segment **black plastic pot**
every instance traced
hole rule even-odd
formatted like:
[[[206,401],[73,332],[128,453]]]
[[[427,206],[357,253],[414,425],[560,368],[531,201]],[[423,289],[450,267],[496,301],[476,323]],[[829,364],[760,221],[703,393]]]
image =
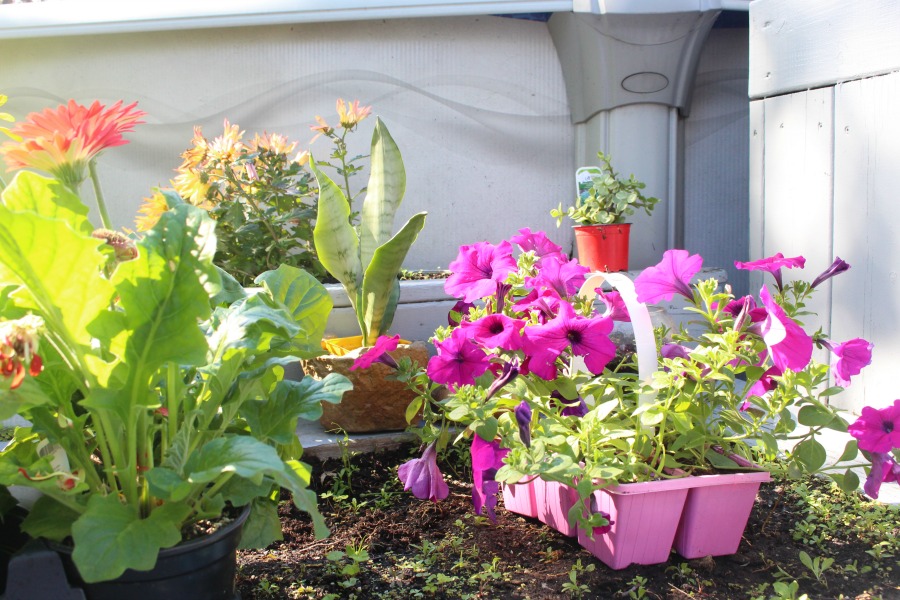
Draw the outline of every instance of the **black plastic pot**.
[[[4,591],[6,587],[8,566],[11,557],[25,545],[30,538],[20,530],[20,524],[27,515],[27,511],[20,507],[15,507],[0,519],[0,594]]]
[[[53,545],[62,560],[67,579],[73,588],[81,588],[87,600],[174,600],[178,599],[203,600],[231,600],[235,598],[234,585],[236,566],[236,551],[244,524],[249,514],[249,506],[233,521],[210,535],[188,541],[160,551],[155,568],[148,571],[128,570],[117,579],[95,583],[85,583],[80,577],[71,557],[71,549]]]

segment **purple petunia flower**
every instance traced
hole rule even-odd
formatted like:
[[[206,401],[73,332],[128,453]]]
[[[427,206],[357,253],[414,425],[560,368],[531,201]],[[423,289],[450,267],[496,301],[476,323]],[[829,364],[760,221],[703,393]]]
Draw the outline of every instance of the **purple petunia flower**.
[[[461,246],[457,258],[448,265],[452,273],[445,282],[444,288],[447,293],[468,302],[473,302],[495,294],[497,290],[497,284],[503,282],[509,274],[517,271],[517,264],[512,255],[512,246],[507,240],[496,246],[487,242]]]
[[[436,442],[432,442],[425,450],[421,458],[409,460],[400,466],[398,470],[399,479],[404,483],[404,490],[411,490],[415,497],[421,499],[428,499],[435,502],[445,499],[449,494],[449,489],[436,463]]]
[[[537,311],[539,322],[544,323],[555,316],[558,312],[560,304],[564,302],[556,293],[548,290],[544,290],[540,291],[533,289],[524,297],[514,303],[513,307],[517,312]]]
[[[531,232],[530,228],[526,227],[519,230],[519,234],[511,237],[510,241],[519,246],[523,252],[533,251],[538,258],[540,263],[544,258],[554,256],[567,261],[567,257],[562,253],[562,248],[551,241],[544,232],[540,231],[536,232]]]
[[[783,290],[781,268],[803,268],[805,265],[805,258],[801,256],[790,258],[785,257],[779,252],[773,256],[755,261],[747,262],[743,262],[735,261],[735,268],[745,270],[759,270],[766,271],[772,274],[779,290]]]
[[[691,278],[702,269],[702,257],[698,255],[690,255],[687,250],[673,249],[665,252],[661,261],[655,266],[646,268],[635,279],[634,283],[638,301],[642,303],[651,304],[664,300],[670,301],[677,292],[689,300],[694,297],[690,285]]]
[[[523,320],[513,318],[503,314],[495,313],[481,318],[475,321],[462,323],[461,328],[477,343],[488,349],[499,348],[509,351],[515,351],[522,347],[523,340],[521,332],[525,324]]]
[[[615,355],[616,349],[615,344],[608,338],[613,326],[611,319],[601,317],[587,318],[576,315],[571,305],[566,302],[562,302],[557,316],[545,324],[526,327],[524,350],[532,359],[529,366],[531,371],[548,380],[556,378],[555,360],[565,349],[570,348],[573,355],[583,357],[588,370],[595,375],[601,373],[606,365]]]
[[[666,343],[661,346],[660,351],[660,355],[664,358],[670,359],[677,358],[688,359],[689,357],[690,349],[683,345],[675,343]]]
[[[526,447],[530,447],[531,437],[531,432],[532,410],[530,406],[526,401],[522,401],[514,410],[514,414],[518,427],[521,441]]]
[[[836,345],[828,340],[820,340],[821,344],[832,352],[832,372],[836,385],[847,388],[850,384],[850,378],[854,375],[858,375],[864,367],[871,364],[873,344],[861,338],[857,338]]]
[[[832,264],[822,273],[814,279],[810,287],[813,289],[822,283],[835,276],[849,269],[850,265],[838,257],[836,257]]]
[[[389,366],[395,369],[399,368],[395,360],[387,353],[396,349],[398,345],[400,338],[399,334],[392,337],[382,335],[376,341],[375,345],[368,350],[355,360],[349,370],[366,369],[376,362],[380,362]]]
[[[495,478],[498,469],[502,468],[503,460],[509,450],[500,448],[498,441],[487,442],[476,434],[473,438],[470,450],[472,462],[473,476],[473,502],[475,513],[480,516],[485,509],[492,521],[496,521],[496,515],[494,510],[497,504],[497,494],[499,490],[499,485]]]
[[[871,459],[872,464],[864,486],[864,490],[872,499],[877,499],[879,495],[881,483],[892,482],[900,483],[900,466],[888,453],[872,453]]]
[[[768,311],[763,307],[758,307],[754,298],[748,295],[740,298],[734,299],[725,306],[724,311],[731,315],[736,319],[742,314],[746,315],[752,323],[756,323],[765,320]]]
[[[470,309],[476,304],[459,300],[454,305],[448,313],[448,326],[456,326],[466,319]]]
[[[788,369],[799,371],[807,366],[812,356],[813,344],[812,338],[795,322],[794,322],[774,300],[766,287],[760,290],[760,298],[767,311],[767,317],[759,326],[759,330],[766,344],[774,365],[782,371]]]
[[[765,371],[755,383],[748,389],[747,396],[756,396],[761,397],[766,393],[773,390],[777,387],[778,383],[774,378],[783,375],[783,371],[776,366],[772,366]],[[748,409],[750,404],[749,401],[745,401],[741,406],[740,410],[744,411]]]
[[[599,510],[595,496],[591,495],[590,500],[591,513],[598,514],[606,520],[607,524],[602,526],[594,527],[592,531],[593,535],[603,535],[610,532],[615,521],[611,519],[611,515],[604,511]]]
[[[447,339],[434,343],[438,353],[429,359],[427,367],[427,374],[435,382],[454,387],[475,384],[475,379],[486,371],[489,365],[489,358],[466,334],[462,328],[456,328]]]
[[[858,448],[874,453],[885,453],[894,448],[900,448],[900,399],[896,399],[892,405],[879,410],[868,406],[864,407],[861,412],[861,416],[852,424],[848,428],[848,432],[858,440]]]

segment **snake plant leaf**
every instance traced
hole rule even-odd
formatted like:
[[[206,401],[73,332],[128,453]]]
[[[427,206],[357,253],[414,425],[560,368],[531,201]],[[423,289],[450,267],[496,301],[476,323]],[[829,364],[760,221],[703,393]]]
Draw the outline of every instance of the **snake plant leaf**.
[[[314,161],[310,158],[310,167],[316,178],[319,190],[317,217],[313,233],[315,247],[321,262],[327,271],[342,283],[355,309],[362,275],[362,267],[359,256],[359,239],[355,230],[350,223],[350,204],[341,189],[325,174],[317,168]]]
[[[360,247],[360,260],[363,268],[367,268],[376,250],[390,239],[393,233],[395,215],[404,198],[406,183],[406,175],[400,151],[383,122],[378,117],[372,137],[370,175],[366,190],[366,196],[362,207],[359,231]]]
[[[364,320],[366,324],[366,345],[371,345],[378,336],[385,332],[390,323],[384,324],[385,315],[389,313],[391,317],[397,301],[394,292],[398,274],[409,250],[425,223],[426,212],[422,212],[411,217],[399,232],[385,243],[377,248],[365,272],[361,295]],[[393,307],[388,311],[389,302],[393,297]]]

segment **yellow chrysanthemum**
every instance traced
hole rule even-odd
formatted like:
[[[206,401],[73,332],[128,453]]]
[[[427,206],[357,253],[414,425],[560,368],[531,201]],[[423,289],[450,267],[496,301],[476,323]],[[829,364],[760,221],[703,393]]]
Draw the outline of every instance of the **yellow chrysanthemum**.
[[[241,140],[244,132],[240,130],[238,125],[231,125],[227,119],[224,122],[224,131],[223,135],[216,138],[210,143],[208,152],[210,159],[229,164],[238,159],[245,147]]]
[[[190,169],[194,169],[200,166],[206,161],[209,150],[209,146],[207,140],[203,137],[201,127],[195,125],[194,132],[194,137],[192,140],[193,146],[182,153],[183,162],[177,170],[181,171]]]
[[[310,158],[311,154],[309,150],[305,150],[297,154],[293,161],[299,165],[302,166],[308,163]]]
[[[194,205],[208,210],[212,205],[208,198],[208,194],[211,186],[209,177],[204,180],[199,171],[189,169],[179,170],[179,173],[172,182],[177,193],[188,202]]]
[[[158,189],[151,196],[143,199],[143,203],[138,211],[139,215],[135,218],[135,224],[138,231],[148,231],[158,222],[162,214],[169,209],[166,199]]]
[[[289,142],[286,136],[277,133],[273,134],[265,134],[261,136],[257,133],[250,145],[250,150],[254,152],[258,150],[268,150],[278,154],[286,155],[292,153],[296,147],[296,142]]]
[[[366,106],[360,107],[359,100],[354,101],[351,103],[347,103],[339,97],[336,102],[336,107],[341,126],[348,129],[355,127],[358,123],[371,114],[371,106]]]

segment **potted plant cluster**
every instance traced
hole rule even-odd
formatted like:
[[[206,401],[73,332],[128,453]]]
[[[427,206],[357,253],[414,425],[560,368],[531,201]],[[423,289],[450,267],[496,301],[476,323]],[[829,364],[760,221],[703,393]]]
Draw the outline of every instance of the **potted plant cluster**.
[[[389,331],[400,296],[399,277],[406,255],[425,223],[426,212],[416,213],[394,234],[394,219],[405,194],[406,176],[400,151],[383,122],[377,118],[371,144],[370,173],[359,215],[359,225],[353,225],[352,199],[348,188],[342,188],[324,173],[314,159],[310,158],[310,167],[317,181],[319,194],[314,240],[319,258],[327,271],[341,283],[355,312],[360,336],[324,340],[330,354],[306,361],[304,369],[319,378],[333,372],[344,374],[354,382],[354,391],[345,394],[340,407],[326,408],[321,422],[328,429],[339,428],[349,432],[400,430],[406,427],[406,408],[412,398],[404,383],[385,379],[390,371],[384,365],[374,365],[359,374],[351,372],[351,366],[360,353]],[[427,358],[427,350],[423,343],[411,344],[405,341],[398,351],[420,362]],[[369,112],[357,108],[341,115],[342,126],[357,122]],[[326,134],[333,135],[333,129],[322,123]]]
[[[69,104],[33,115],[10,132],[15,139],[0,147],[9,167],[46,171],[52,178],[20,170],[0,195],[0,365],[0,419],[19,414],[29,421],[0,454],[0,486],[31,486],[42,493],[21,525],[26,534],[55,542],[73,585],[84,588],[87,598],[158,597],[233,598],[234,546],[264,546],[281,536],[276,504],[282,487],[290,491],[297,507],[311,515],[318,536],[328,533],[309,484],[310,468],[298,460],[302,451],[295,433],[298,418],[318,419],[322,401],[337,402],[350,383],[337,374],[323,380],[283,380],[285,364],[318,354],[331,300],[322,285],[306,272],[286,265],[259,275],[255,292],[223,287],[220,271],[213,262],[216,251],[215,223],[204,211],[167,192],[167,209],[152,228],[136,239],[93,226],[77,191],[101,150],[126,143],[123,137],[144,115],[134,107]],[[221,525],[221,531],[208,536],[204,530]]]
[[[507,506],[570,534],[612,568],[666,561],[673,547],[687,557],[735,553],[760,482],[768,479],[768,470],[785,470],[792,474],[838,469],[830,475],[849,490],[859,484],[848,465],[856,456],[856,444],[849,444],[838,465],[825,468],[825,450],[817,437],[824,428],[846,429],[847,422],[826,402],[871,360],[871,345],[859,338],[839,345],[819,334],[807,335],[796,320],[816,286],[847,267],[839,259],[811,284],[799,280],[782,286],[781,268],[803,265],[803,258],[773,257],[738,267],[770,271],[776,278],[776,289],[762,288],[759,298],[735,298],[712,280],[690,285],[703,260],[682,250],[667,251],[661,263],[644,271],[632,284],[624,275],[608,274],[619,291],[603,291],[597,278],[585,280],[587,269],[566,258],[544,235],[524,230],[508,242],[462,246],[446,288],[461,298],[457,324],[436,331],[436,354],[423,370],[407,364],[400,375],[420,392],[409,413],[423,412],[426,426],[419,428],[427,451],[400,469],[401,480],[419,497],[437,500],[447,494],[435,461],[436,451],[454,441],[471,440],[475,508],[492,514],[500,482]],[[650,334],[650,363],[629,368],[612,360],[615,347],[609,339],[613,319],[631,319],[636,327],[639,364],[645,357],[648,316],[642,305],[670,299],[682,294],[706,328],[702,335],[673,332],[673,342],[658,347]],[[834,385],[828,385],[829,368],[810,359],[815,344],[832,349]],[[779,442],[791,438],[792,446],[781,461]],[[695,528],[705,522],[715,527],[713,535]],[[603,302],[590,302],[595,290]],[[513,256],[513,242],[522,252]]]
[[[636,180],[632,173],[627,180],[621,178],[613,169],[608,155],[598,152],[601,167],[583,167],[576,173],[577,194],[575,204],[564,210],[561,204],[550,212],[557,220],[557,226],[561,225],[563,218],[568,217],[576,223],[574,229],[579,261],[592,271],[611,272],[628,270],[629,260],[630,223],[626,223],[626,218],[639,209],[650,215],[658,202],[657,198],[644,196],[641,191],[645,188],[645,184]]]

